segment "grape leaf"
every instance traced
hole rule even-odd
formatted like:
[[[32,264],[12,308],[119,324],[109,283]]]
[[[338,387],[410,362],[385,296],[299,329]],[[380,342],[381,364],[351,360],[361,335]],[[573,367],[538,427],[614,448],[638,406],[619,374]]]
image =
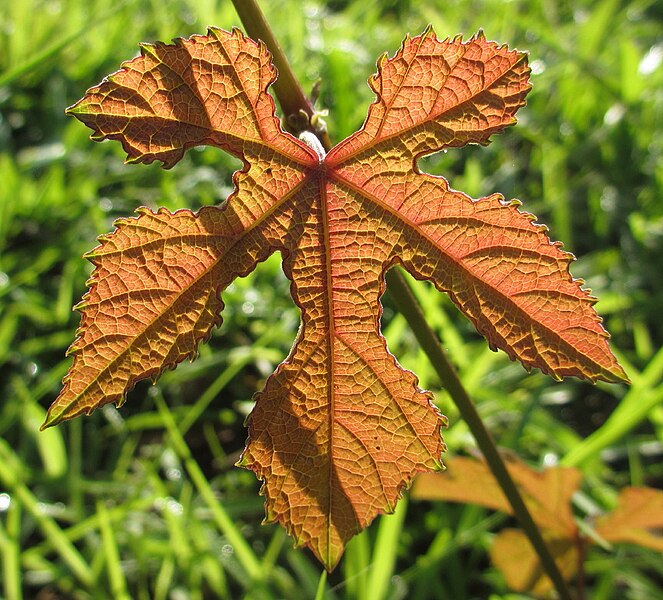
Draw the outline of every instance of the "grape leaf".
[[[518,460],[509,460],[506,464],[508,471],[519,489],[534,521],[540,527],[561,536],[576,537],[577,529],[571,507],[571,498],[579,488],[582,478],[581,472],[574,468],[555,467],[537,471]],[[464,457],[454,457],[447,461],[447,469],[442,473],[423,473],[415,479],[411,494],[414,499],[427,500],[440,500],[476,504],[513,515],[512,508],[487,464],[482,461]]]
[[[646,487],[628,487],[620,491],[616,509],[596,519],[595,535],[584,536],[575,521],[571,506],[572,497],[580,488],[582,473],[575,468],[565,467],[552,467],[539,472],[519,461],[511,460],[506,463],[513,480],[517,484],[533,519],[539,528],[556,563],[565,580],[570,581],[577,574],[585,546],[601,539],[614,543],[631,543],[663,552],[663,491]],[[447,469],[442,473],[422,473],[414,480],[411,495],[414,499],[472,503],[513,515],[513,510],[485,462],[463,457],[454,457],[447,460]],[[516,591],[530,592],[538,597],[545,596],[554,589],[551,581],[543,571],[538,556],[523,531],[507,528],[497,533],[490,549],[492,563],[501,570],[509,587]],[[591,531],[592,527],[587,523],[582,531]]]
[[[571,507],[572,495],[578,491],[583,474],[575,468],[553,467],[538,472],[521,461],[512,459],[506,462],[507,469],[516,484],[533,519],[541,531],[550,552],[565,580],[569,581],[576,575],[579,563],[579,533]],[[471,458],[454,457],[447,460],[447,469],[442,473],[423,473],[415,479],[411,494],[412,498],[422,500],[438,500],[477,504],[481,506],[513,515],[513,510],[486,463]],[[538,596],[543,596],[553,589],[553,584],[542,569],[539,559],[530,542],[522,531],[508,528],[497,533],[490,549],[492,563],[501,570],[509,587],[516,591],[528,591]]]
[[[405,41],[394,58],[382,57],[369,83],[377,97],[362,128],[327,153],[282,131],[267,89],[277,76],[266,48],[235,30],[228,32],[212,28],[207,35],[142,46],[140,55],[91,90],[68,111],[93,130],[93,140],[119,139],[131,162],[161,162],[170,169],[189,147],[204,144],[219,147],[243,159],[244,167],[234,176],[235,190],[223,205],[194,212],[139,209],[139,216],[116,221],[114,230],[88,256],[95,266],[83,303],[81,327],[70,351],[75,360],[43,426],[49,426],[111,402],[121,405],[133,384],[195,356],[197,346],[221,320],[221,292],[234,278],[245,275],[272,253],[280,250],[294,300],[301,310],[301,326],[292,350],[258,395],[249,423],[249,439],[241,463],[262,478],[268,519],[280,521],[300,544],[308,545],[328,569],[336,564],[348,539],[381,512],[392,510],[401,492],[417,472],[438,468],[444,445],[440,433],[445,421],[412,374],[398,366],[379,331],[385,270],[397,264],[448,293],[490,343],[529,368],[536,367],[556,378],[572,374],[592,380],[621,381],[626,376],[612,355],[592,298],[567,272],[572,256],[549,240],[542,225],[497,194],[477,201],[450,189],[445,179],[420,173],[415,162],[422,155],[470,143],[487,144],[490,136],[511,124],[529,89],[526,55],[488,41],[480,34],[465,42],[459,37],[439,42],[432,29]]]
[[[596,531],[606,541],[617,543],[627,542],[651,548],[663,552],[663,491],[645,487],[627,487],[620,491],[617,507],[610,513],[601,517],[597,522]]]
[[[495,537],[490,549],[490,557],[494,565],[502,571],[507,585],[513,590],[519,592],[528,592],[537,597],[554,598],[553,584],[542,569],[539,558],[524,533],[519,530],[507,528],[499,532]],[[550,552],[554,559],[565,581],[571,581],[577,574],[580,561],[580,555],[577,539],[570,538],[564,535],[557,536],[548,530],[543,530],[542,535]]]

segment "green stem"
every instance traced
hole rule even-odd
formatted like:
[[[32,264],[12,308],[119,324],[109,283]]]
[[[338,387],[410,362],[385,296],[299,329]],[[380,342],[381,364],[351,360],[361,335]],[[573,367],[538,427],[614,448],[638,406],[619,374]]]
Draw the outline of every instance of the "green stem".
[[[315,597],[315,600],[324,600],[326,591],[327,571],[323,569],[319,580],[317,589]]]
[[[98,500],[96,505],[101,534],[102,543],[102,547],[104,554],[112,596],[115,600],[131,600],[127,589],[126,580],[123,572],[118,548],[113,529],[112,521],[108,509],[102,502]]]
[[[278,100],[285,118],[285,126],[289,126],[288,117],[299,115],[301,110],[305,113],[309,122],[315,113],[314,108],[304,92],[293,71],[274,34],[256,0],[232,0],[236,11],[249,36],[255,40],[262,40],[271,52],[274,64],[278,71],[278,77],[272,88]],[[330,149],[332,144],[327,132],[318,132],[311,129],[319,138],[326,150]],[[292,133],[299,134],[300,130]]]
[[[362,600],[383,600],[388,597],[393,576],[399,544],[399,540],[403,534],[403,527],[407,510],[407,496],[403,496],[398,502],[393,514],[381,516],[373,553],[367,588],[368,594],[363,596]]]
[[[507,469],[492,438],[483,423],[467,392],[429,325],[417,301],[399,270],[391,269],[386,276],[388,289],[398,309],[407,320],[421,347],[425,352],[466,422],[495,477],[512,507],[515,515],[539,557],[542,566],[562,600],[571,600],[571,594],[560,572]],[[272,54],[279,73],[280,86],[274,85],[274,91],[286,115],[298,113],[300,109],[310,115],[312,109],[290,67],[286,57],[277,42],[256,0],[232,0],[249,36],[263,40]],[[327,151],[331,148],[331,140],[320,140]]]

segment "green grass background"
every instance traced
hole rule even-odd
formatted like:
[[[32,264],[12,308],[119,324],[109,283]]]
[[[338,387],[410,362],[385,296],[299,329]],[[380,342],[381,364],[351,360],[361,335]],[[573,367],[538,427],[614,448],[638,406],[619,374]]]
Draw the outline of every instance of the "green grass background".
[[[126,166],[120,144],[89,142],[89,130],[62,112],[89,88],[137,52],[137,43],[205,32],[207,24],[228,28],[240,24],[228,0],[53,0],[18,2],[0,0],[0,595],[6,598],[148,598],[177,600],[207,598],[314,598],[373,600],[406,598],[423,599],[515,598],[486,557],[493,536],[506,519],[473,506],[407,501],[352,541],[338,570],[323,581],[320,567],[306,551],[296,550],[279,526],[260,526],[264,509],[253,474],[234,467],[246,437],[243,421],[254,393],[288,352],[299,323],[277,255],[225,291],[224,323],[194,361],[164,375],[156,386],[140,383],[121,410],[110,407],[42,433],[37,431],[71,361],[64,357],[80,318],[70,310],[83,294],[91,266],[80,257],[120,217],[140,206],[195,207],[221,202],[231,190],[231,176],[238,163],[216,149],[192,150],[171,172],[152,166]],[[453,186],[477,197],[497,191],[520,199],[578,259],[571,269],[601,299],[597,305],[634,385],[591,385],[576,381],[557,383],[493,353],[444,296],[424,284],[414,285],[418,298],[497,441],[535,465],[561,463],[582,468],[586,481],[575,507],[581,517],[609,510],[624,485],[661,486],[663,449],[663,6],[657,1],[337,0],[328,2],[264,0],[263,9],[306,89],[322,79],[321,108],[329,108],[329,132],[336,142],[360,127],[372,96],[365,82],[382,52],[395,53],[406,33],[418,34],[431,22],[439,36],[470,35],[482,27],[487,37],[530,52],[533,88],[518,123],[487,147],[456,150],[421,160],[422,169],[447,176]],[[658,554],[632,546],[592,550],[585,563],[589,598],[662,598],[663,567]],[[432,391],[451,424],[445,436],[451,455],[472,450],[474,442],[405,324],[386,296],[383,325],[391,351]]]

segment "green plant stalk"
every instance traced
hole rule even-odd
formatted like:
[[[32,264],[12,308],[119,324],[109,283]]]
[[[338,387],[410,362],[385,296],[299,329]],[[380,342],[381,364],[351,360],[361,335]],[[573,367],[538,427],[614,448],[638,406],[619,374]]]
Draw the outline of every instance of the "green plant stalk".
[[[256,0],[232,0],[235,9],[251,39],[263,41],[272,54],[274,64],[278,71],[278,77],[273,87],[286,121],[286,127],[288,127],[288,117],[299,115],[302,110],[310,121],[315,113],[313,106],[306,96],[276,38]],[[310,130],[318,135],[325,148],[329,150],[332,144],[327,132],[317,132]],[[300,130],[292,133],[299,134]]]
[[[319,581],[318,586],[316,591],[315,600],[324,600],[326,593],[327,571],[323,569]]]
[[[545,572],[551,580],[561,600],[572,600],[571,594],[560,572],[505,465],[493,440],[483,423],[467,392],[429,325],[417,301],[399,270],[393,269],[386,274],[387,286],[398,309],[407,320],[421,347],[425,352],[466,422],[495,477],[512,507],[515,515],[537,554]],[[274,92],[286,114],[297,114],[300,108],[310,115],[310,104],[304,94],[271,30],[256,0],[232,0],[249,37],[263,40],[272,54],[280,75],[284,72],[283,86],[274,85]],[[331,142],[328,137],[320,140],[327,151],[331,150]],[[282,90],[286,85],[300,90]],[[286,94],[282,99],[281,93]]]
[[[369,539],[366,529],[350,539],[345,549],[343,565],[343,575],[348,597],[357,600],[361,600],[367,597],[369,566],[371,562],[371,552]]]
[[[172,554],[168,554],[163,560],[154,584],[154,600],[167,600],[172,583],[175,572],[175,560]]]
[[[11,503],[7,511],[7,529],[5,530],[0,520],[0,552],[2,555],[2,570],[4,577],[3,591],[7,600],[22,600],[20,560],[20,544],[21,508],[19,503],[14,499]]]

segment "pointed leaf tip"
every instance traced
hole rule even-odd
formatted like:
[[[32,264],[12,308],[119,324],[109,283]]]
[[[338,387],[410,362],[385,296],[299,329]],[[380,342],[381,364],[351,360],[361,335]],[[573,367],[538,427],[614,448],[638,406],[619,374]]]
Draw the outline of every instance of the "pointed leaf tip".
[[[60,422],[58,420],[57,422],[54,418],[50,418],[48,414],[46,418],[40,427],[39,431],[45,431],[46,429],[56,425]]]

